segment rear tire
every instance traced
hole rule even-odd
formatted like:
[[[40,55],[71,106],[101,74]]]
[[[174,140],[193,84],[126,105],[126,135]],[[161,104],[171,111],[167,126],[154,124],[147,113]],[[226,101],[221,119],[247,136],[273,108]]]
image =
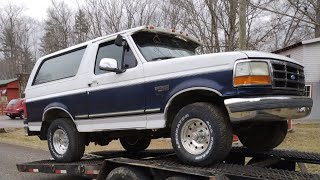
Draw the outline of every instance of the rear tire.
[[[130,152],[137,152],[142,151],[146,149],[147,149],[151,142],[151,138],[147,137],[139,136],[130,136],[126,137],[122,137],[120,138],[120,142],[123,148]]]
[[[141,169],[133,167],[120,167],[113,169],[108,175],[106,179],[107,180],[151,180],[151,177],[146,174],[143,170],[144,169]]]
[[[179,159],[184,163],[199,166],[206,166],[224,159],[228,155],[232,145],[232,128],[229,120],[225,114],[217,107],[219,106],[201,102],[188,105],[180,110],[174,119],[171,129],[171,137],[172,145]]]
[[[62,118],[63,119],[58,119],[53,121],[49,127],[47,137],[49,150],[52,156],[55,160],[57,162],[70,162],[79,161],[82,157],[84,153],[85,147],[84,139],[83,134],[79,133],[76,128],[72,121],[70,119]]]
[[[285,121],[277,121],[275,122],[265,122],[255,123],[251,125],[247,128],[242,128],[240,132],[237,133],[242,144],[248,148],[254,151],[267,151],[271,150],[281,144],[285,138],[287,133],[288,127],[287,122]]]

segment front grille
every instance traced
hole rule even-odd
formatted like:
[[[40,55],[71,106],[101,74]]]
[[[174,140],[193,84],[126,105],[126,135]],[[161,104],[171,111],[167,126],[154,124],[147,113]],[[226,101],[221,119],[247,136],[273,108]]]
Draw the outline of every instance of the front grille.
[[[277,61],[273,60],[269,62],[271,62],[273,75],[273,89],[277,89],[288,90],[293,91],[304,92],[305,84],[305,79],[303,67],[299,65],[293,63],[282,61]]]

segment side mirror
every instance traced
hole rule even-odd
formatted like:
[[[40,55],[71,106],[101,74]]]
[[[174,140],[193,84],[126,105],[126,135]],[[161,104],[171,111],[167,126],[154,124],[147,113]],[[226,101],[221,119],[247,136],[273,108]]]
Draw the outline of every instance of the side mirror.
[[[123,46],[123,37],[119,34],[115,40],[114,44],[117,46]]]
[[[118,69],[118,64],[116,60],[111,58],[105,58],[101,59],[101,60],[99,64],[99,68],[103,70],[119,73],[123,73],[125,70]]]

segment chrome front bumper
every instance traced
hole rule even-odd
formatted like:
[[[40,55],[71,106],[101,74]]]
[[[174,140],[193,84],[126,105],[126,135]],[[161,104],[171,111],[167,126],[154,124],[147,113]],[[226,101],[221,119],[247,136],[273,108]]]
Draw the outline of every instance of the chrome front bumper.
[[[308,116],[311,112],[313,101],[311,98],[300,96],[273,96],[271,97],[261,97],[239,98],[233,98],[224,100],[225,105],[228,111],[231,122],[250,121],[257,121],[255,120],[264,121],[274,121],[290,119],[297,119],[302,118]]]

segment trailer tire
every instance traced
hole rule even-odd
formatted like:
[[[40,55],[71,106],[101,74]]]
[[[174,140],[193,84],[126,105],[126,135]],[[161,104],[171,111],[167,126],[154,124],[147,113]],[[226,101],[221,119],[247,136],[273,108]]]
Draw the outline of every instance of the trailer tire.
[[[147,149],[151,142],[151,138],[147,137],[139,136],[130,136],[126,137],[122,137],[120,138],[120,142],[123,148],[130,152],[137,152],[142,151],[146,149]]]
[[[141,169],[134,167],[118,167],[114,169],[108,174],[106,180],[151,180],[151,177],[147,174]]]
[[[71,120],[66,118],[63,118],[55,120],[50,124],[48,131],[47,137],[49,150],[52,156],[55,160],[57,162],[72,162],[79,161],[82,157],[84,153],[85,147],[85,143],[84,139],[83,134],[79,133]]]
[[[187,105],[178,112],[173,121],[171,129],[171,137],[172,145],[179,159],[184,163],[199,166],[206,166],[224,159],[230,152],[232,145],[232,137],[233,139],[231,123],[223,111],[216,105],[203,102],[199,102],[193,104]]]
[[[241,130],[238,134],[240,140],[243,145],[252,150],[258,152],[271,150],[281,144],[285,138],[287,133],[288,127],[287,122],[285,121],[278,121],[274,122],[266,122],[256,123],[250,126],[249,128]]]

